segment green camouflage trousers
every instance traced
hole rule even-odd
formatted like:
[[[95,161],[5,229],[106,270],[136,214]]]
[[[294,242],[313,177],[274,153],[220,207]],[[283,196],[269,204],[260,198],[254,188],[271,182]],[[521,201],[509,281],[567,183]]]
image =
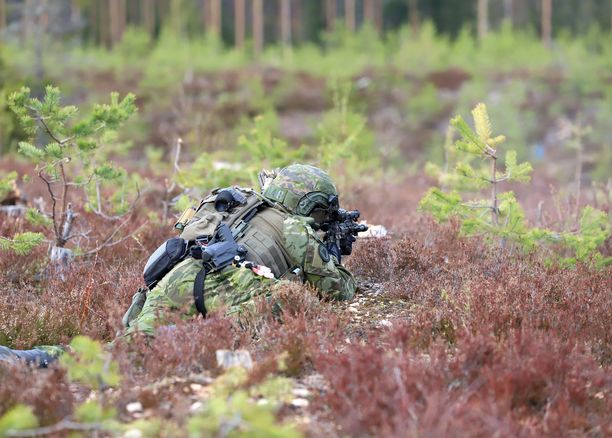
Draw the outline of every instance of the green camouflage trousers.
[[[177,311],[184,315],[192,315],[196,313],[193,295],[193,286],[195,278],[201,268],[201,261],[188,257],[172,269],[147,295],[146,301],[140,312],[134,320],[130,321],[126,334],[130,335],[137,330],[153,336],[155,327],[165,324],[171,312],[175,315]],[[254,297],[271,291],[275,281],[257,275],[249,269],[230,266],[221,271],[208,274],[205,280],[204,288],[205,306],[209,313],[225,306],[228,314],[239,312],[243,304],[249,301]]]

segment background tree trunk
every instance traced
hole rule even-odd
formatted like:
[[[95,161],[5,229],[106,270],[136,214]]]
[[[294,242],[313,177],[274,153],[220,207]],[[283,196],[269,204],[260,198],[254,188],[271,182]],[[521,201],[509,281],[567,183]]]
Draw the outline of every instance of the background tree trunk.
[[[127,24],[127,0],[119,0],[118,10],[119,14],[118,16],[119,18],[118,27],[119,31],[118,38],[117,42],[121,41]]]
[[[76,0],[72,0],[70,6],[70,22],[71,26],[75,27],[78,26],[81,20],[81,8],[78,1]]]
[[[221,30],[221,0],[210,0],[211,25],[210,30],[215,36],[219,37]]]
[[[548,47],[552,46],[551,45],[552,21],[552,0],[542,0],[542,10],[541,21],[542,39],[543,43]]]
[[[264,40],[264,34],[263,11],[263,0],[253,0],[253,9],[252,14],[254,47],[256,57],[260,56],[263,50]]]
[[[325,0],[325,15],[326,25],[327,31],[332,31],[335,29],[335,25],[337,18],[337,4],[336,0]]]
[[[281,0],[280,8],[281,34],[281,40],[285,50],[290,49],[291,43],[291,0]]]
[[[302,18],[302,11],[303,5],[300,0],[291,0],[291,38],[293,45],[304,38],[304,28]]]
[[[99,35],[101,44],[105,45],[106,47],[110,47],[111,43],[111,39],[110,37],[111,33],[109,16],[110,16],[109,10],[109,6],[108,2],[99,1],[95,0],[98,6],[98,14],[99,20],[96,21],[99,23]]]
[[[349,31],[354,32],[356,28],[356,4],[355,0],[345,0],[344,4],[345,6],[345,22],[346,26]]]
[[[33,27],[34,4],[34,0],[25,0],[22,6],[22,32],[24,41],[27,42],[31,40]]]
[[[364,21],[370,23],[373,27],[375,24],[375,7],[374,0],[364,0],[363,12],[364,20]]]
[[[420,28],[420,20],[419,13],[418,0],[409,0],[408,6],[409,18],[412,33],[414,38],[418,35]]]
[[[234,0],[234,27],[235,43],[236,47],[240,48],[244,48],[246,31],[246,7],[245,0]]]
[[[478,33],[478,38],[480,42],[485,37],[488,32],[489,23],[488,22],[488,6],[489,0],[478,0],[477,8],[477,12],[478,26],[477,25]]]
[[[512,27],[514,23],[513,10],[513,0],[504,0],[503,4],[504,10],[504,20],[510,24]]]
[[[5,28],[7,23],[7,19],[6,0],[0,0],[0,30]]]
[[[155,33],[156,5],[156,0],[142,0],[141,7],[141,14],[143,23],[145,28],[152,37],[153,37]]]
[[[121,15],[120,10],[120,0],[109,0],[108,5],[109,14],[110,46],[114,46],[119,40],[120,26]]]
[[[374,0],[375,10],[375,22],[376,28],[377,28],[380,35],[382,35],[384,30],[384,10],[383,12],[384,6],[384,0]]]

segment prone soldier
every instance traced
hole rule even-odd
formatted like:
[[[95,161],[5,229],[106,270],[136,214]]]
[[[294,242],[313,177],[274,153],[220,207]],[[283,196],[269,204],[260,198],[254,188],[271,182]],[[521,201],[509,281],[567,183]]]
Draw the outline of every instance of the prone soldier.
[[[147,287],[139,289],[123,319],[126,328],[124,336],[129,337],[138,331],[153,336],[156,328],[166,324],[169,315],[178,311],[188,315],[203,314],[222,308],[229,314],[238,314],[254,297],[272,292],[275,287],[286,281],[297,281],[313,285],[323,299],[348,300],[353,298],[356,288],[354,277],[341,263],[341,256],[350,254],[356,233],[368,228],[357,224],[358,212],[347,212],[339,208],[337,189],[329,174],[311,165],[293,164],[279,171],[271,180],[262,182],[262,192],[236,187],[213,191],[211,195],[200,202],[199,207],[183,214],[175,226],[182,231],[179,237],[167,241],[151,256],[145,268],[144,276]],[[0,347],[0,359],[18,359],[44,367],[63,351],[58,347],[39,347],[33,350],[21,351]],[[316,230],[326,232],[323,237]]]

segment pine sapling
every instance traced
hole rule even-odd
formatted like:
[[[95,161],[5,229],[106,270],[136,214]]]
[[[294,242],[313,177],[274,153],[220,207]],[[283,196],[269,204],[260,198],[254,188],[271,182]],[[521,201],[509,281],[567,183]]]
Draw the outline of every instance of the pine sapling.
[[[17,116],[23,128],[30,138],[30,142],[19,142],[19,152],[36,164],[36,173],[46,186],[51,209],[43,213],[49,217],[54,239],[50,254],[52,262],[69,262],[73,251],[66,248],[67,242],[82,237],[89,238],[91,231],[76,230],[75,223],[78,213],[71,201],[72,192],[82,191],[88,200],[83,207],[110,221],[118,221],[131,209],[125,205],[134,205],[134,201],[126,202],[125,191],[132,182],[125,171],[108,161],[104,148],[117,140],[113,133],[136,111],[134,95],[130,94],[120,101],[117,93],[112,93],[109,104],[95,105],[90,115],[77,119],[79,111],[74,105],[62,106],[60,91],[57,87],[47,86],[44,98],[40,100],[30,95],[30,90],[25,87],[10,96],[9,105]],[[100,237],[103,243],[99,246],[84,252],[95,252],[103,247],[115,244],[118,230],[126,223],[122,222],[107,237]],[[102,195],[107,186],[114,190],[111,196]],[[46,144],[34,144],[35,139],[42,139]]]
[[[462,232],[468,235],[481,235],[490,240],[494,238],[503,245],[512,242],[528,251],[543,243],[552,244],[552,248],[572,252],[573,256],[559,259],[562,263],[571,264],[591,261],[598,265],[608,264],[611,260],[598,253],[598,248],[610,234],[610,224],[606,214],[591,207],[586,207],[580,211],[578,229],[567,231],[556,231],[528,226],[524,212],[512,191],[500,191],[500,185],[505,182],[529,183],[532,167],[528,162],[517,164],[516,151],[506,150],[503,166],[500,162],[501,151],[500,146],[506,141],[503,135],[493,136],[491,125],[485,104],[478,104],[472,112],[474,123],[474,130],[459,115],[451,120],[451,125],[461,137],[449,147],[447,142],[447,159],[456,159],[454,172],[448,172],[433,164],[427,164],[426,171],[437,179],[445,190],[435,187],[431,188],[420,202],[420,208],[432,214],[437,221],[445,221],[452,217],[460,218]],[[488,188],[490,195],[483,199],[482,194]]]

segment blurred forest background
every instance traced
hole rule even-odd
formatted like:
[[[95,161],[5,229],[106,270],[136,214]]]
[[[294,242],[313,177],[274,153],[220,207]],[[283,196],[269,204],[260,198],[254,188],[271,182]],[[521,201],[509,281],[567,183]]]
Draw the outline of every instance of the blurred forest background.
[[[0,154],[10,153],[24,136],[6,105],[7,95],[26,84],[40,97],[46,83],[60,86],[68,103],[87,106],[113,91],[136,93],[139,112],[122,135],[122,153],[157,160],[170,156],[177,137],[186,143],[182,156],[195,158],[202,154],[224,162],[243,163],[250,159],[238,145],[238,139],[252,128],[251,117],[262,114],[264,127],[292,147],[322,144],[331,135],[351,142],[344,152],[372,157],[389,176],[396,170],[413,174],[426,160],[444,161],[443,143],[448,121],[454,113],[467,114],[479,100],[487,104],[492,117],[522,158],[544,164],[548,175],[562,180],[575,178],[576,158],[581,163],[580,177],[606,181],[612,161],[612,37],[612,0],[433,0],[0,0]],[[311,160],[323,160],[322,151],[306,154]],[[329,133],[331,126],[343,126],[342,132]]]

